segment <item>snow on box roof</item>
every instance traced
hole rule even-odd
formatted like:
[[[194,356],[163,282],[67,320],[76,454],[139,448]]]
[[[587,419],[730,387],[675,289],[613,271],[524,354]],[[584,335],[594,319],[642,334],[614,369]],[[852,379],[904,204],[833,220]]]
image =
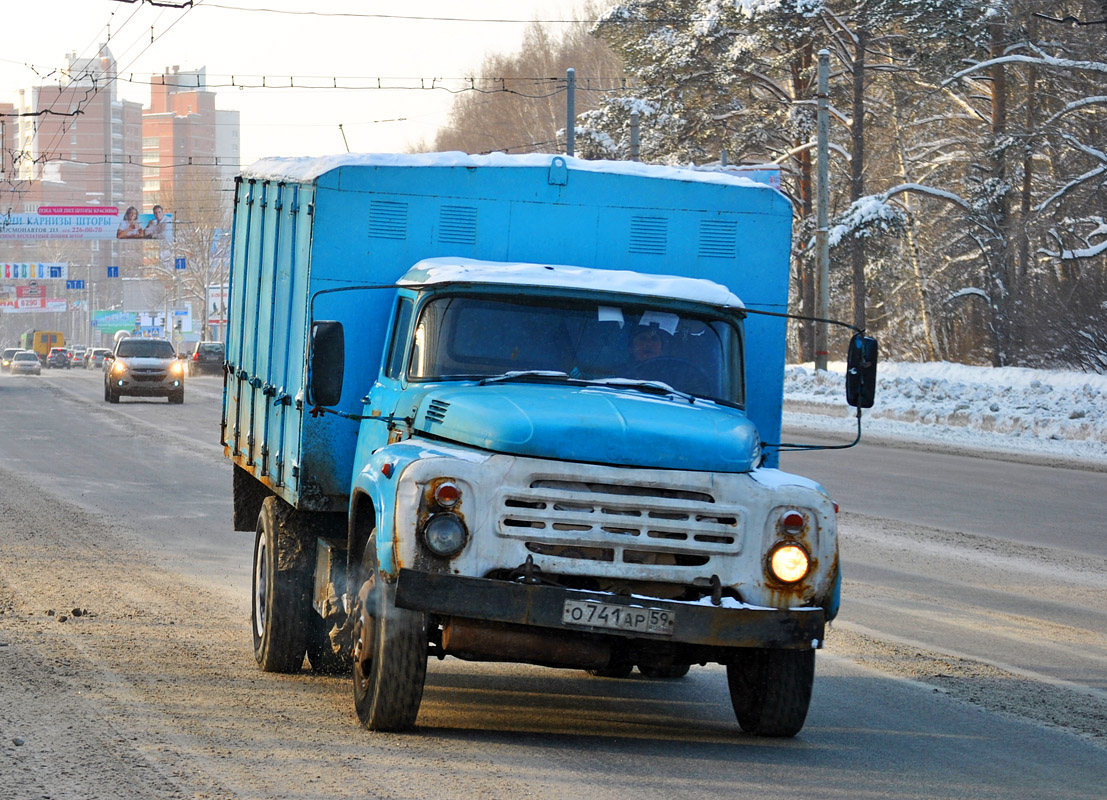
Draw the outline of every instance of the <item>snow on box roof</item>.
[[[384,167],[530,167],[549,168],[554,159],[562,159],[570,170],[606,173],[771,189],[763,180],[758,181],[732,171],[726,172],[710,168],[682,168],[623,161],[587,160],[555,154],[530,154],[514,155],[499,153],[484,155],[472,155],[460,152],[415,154],[368,153],[362,154],[340,154],[328,156],[263,158],[243,170],[243,178],[248,179],[308,183],[337,168],[349,166]]]
[[[453,257],[423,259],[413,266],[397,283],[406,286],[423,286],[454,283],[489,283],[509,285],[609,291],[633,295],[672,298],[730,308],[744,308],[742,301],[724,286],[709,280],[676,276],[646,274],[623,270],[611,270],[548,264],[495,262]]]

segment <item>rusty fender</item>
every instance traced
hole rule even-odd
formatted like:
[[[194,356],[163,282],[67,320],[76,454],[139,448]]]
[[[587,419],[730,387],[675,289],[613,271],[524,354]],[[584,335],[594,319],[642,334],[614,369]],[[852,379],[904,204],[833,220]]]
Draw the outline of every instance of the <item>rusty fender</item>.
[[[396,606],[436,615],[540,627],[565,631],[588,632],[620,637],[684,643],[717,647],[749,647],[791,649],[821,648],[825,627],[825,612],[820,608],[787,609],[729,608],[638,597],[632,598],[598,592],[593,592],[401,569],[397,581]],[[585,601],[667,610],[677,615],[673,635],[623,631],[562,622],[565,600]]]

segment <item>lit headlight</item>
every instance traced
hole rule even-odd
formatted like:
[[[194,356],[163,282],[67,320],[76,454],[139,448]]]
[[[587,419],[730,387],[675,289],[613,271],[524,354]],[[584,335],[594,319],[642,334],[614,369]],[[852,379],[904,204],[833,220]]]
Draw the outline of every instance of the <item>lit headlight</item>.
[[[177,376],[182,376],[184,371],[183,364],[179,361],[174,361],[170,366],[170,373]]]
[[[121,375],[127,371],[126,363],[116,360],[111,369],[112,374],[117,375]]]
[[[777,579],[785,583],[795,583],[803,579],[808,573],[810,566],[810,561],[807,553],[802,547],[794,543],[784,543],[777,546],[770,555],[769,564],[772,575]]]
[[[460,517],[452,513],[442,513],[431,516],[423,526],[422,535],[425,544],[430,551],[441,557],[447,558],[457,555],[464,547],[467,541],[467,530]]]

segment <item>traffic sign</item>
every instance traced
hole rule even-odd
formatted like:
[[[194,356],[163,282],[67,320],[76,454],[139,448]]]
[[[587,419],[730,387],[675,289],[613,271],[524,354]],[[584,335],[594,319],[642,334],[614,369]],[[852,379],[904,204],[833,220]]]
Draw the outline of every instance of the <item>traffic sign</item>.
[[[66,290],[83,290],[85,287],[85,281],[82,279],[75,280],[66,280]]]
[[[119,278],[119,266],[107,266],[107,278]]]
[[[186,269],[186,257],[176,257],[174,260],[174,269],[177,271],[182,271]]]

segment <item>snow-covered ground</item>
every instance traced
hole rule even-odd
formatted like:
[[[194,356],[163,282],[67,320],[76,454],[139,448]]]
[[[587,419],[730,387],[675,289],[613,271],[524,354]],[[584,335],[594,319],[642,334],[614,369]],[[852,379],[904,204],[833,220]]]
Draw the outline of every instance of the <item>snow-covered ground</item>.
[[[1107,375],[1014,368],[987,368],[948,363],[909,363],[881,362],[878,367],[878,382],[875,407],[864,412],[863,431],[864,438],[901,440],[926,445],[957,446],[1047,459],[1051,462],[1107,466]],[[855,411],[844,404],[844,364],[836,363],[820,374],[809,365],[788,367],[785,376],[785,427],[841,432],[844,437],[856,431]]]

